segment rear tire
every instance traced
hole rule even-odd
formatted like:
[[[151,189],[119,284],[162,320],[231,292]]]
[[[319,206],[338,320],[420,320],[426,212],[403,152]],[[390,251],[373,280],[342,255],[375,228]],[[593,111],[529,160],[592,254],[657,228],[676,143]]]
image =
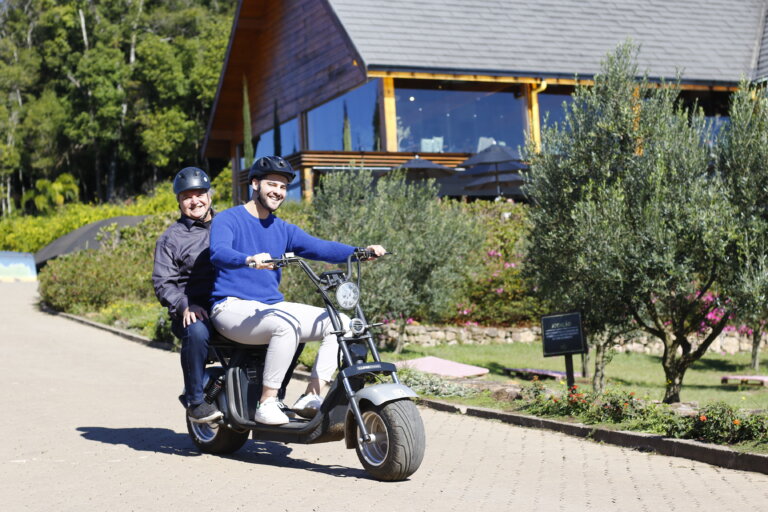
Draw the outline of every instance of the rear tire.
[[[225,425],[216,423],[198,423],[192,422],[187,418],[187,426],[189,434],[193,442],[202,452],[214,454],[230,454],[240,449],[248,439],[249,435],[249,431],[239,432],[230,428]]]
[[[400,481],[406,479],[418,469],[423,459],[425,450],[426,438],[423,423],[415,403],[409,400],[401,400],[376,406],[368,404],[361,411],[366,428],[370,434],[374,435],[374,443],[365,443],[360,440],[360,429],[356,427],[356,453],[365,470],[376,479],[384,481]]]

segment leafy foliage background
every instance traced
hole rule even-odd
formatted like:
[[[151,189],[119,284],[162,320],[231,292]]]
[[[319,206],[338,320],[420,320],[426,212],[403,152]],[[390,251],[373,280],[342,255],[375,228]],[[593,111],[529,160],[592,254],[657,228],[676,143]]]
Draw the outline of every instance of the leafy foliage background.
[[[80,197],[86,201],[110,201],[148,191],[158,182],[165,181],[182,165],[206,166],[216,175],[226,162],[202,162],[199,147],[215,92],[234,13],[235,0],[170,0],[159,2],[148,0],[9,0],[0,3],[0,214],[8,216],[20,208],[40,212],[45,196],[21,203],[22,196],[42,179],[54,182],[61,173],[70,173],[79,185]]]

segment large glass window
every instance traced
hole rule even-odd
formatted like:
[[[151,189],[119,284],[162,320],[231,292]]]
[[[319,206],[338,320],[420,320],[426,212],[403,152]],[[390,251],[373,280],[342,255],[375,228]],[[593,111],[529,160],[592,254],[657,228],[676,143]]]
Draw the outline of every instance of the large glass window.
[[[524,145],[527,126],[525,98],[521,86],[505,84],[488,84],[475,82],[399,80],[395,82],[396,98],[398,150],[406,152],[458,152],[475,153],[493,144],[501,144],[515,148]]]
[[[712,138],[716,138],[721,129],[730,122],[729,115],[730,93],[717,91],[706,91],[684,90],[680,92],[679,101],[687,108],[701,108],[706,118],[712,129]]]
[[[538,94],[539,111],[541,126],[552,126],[556,123],[561,126],[565,119],[566,106],[572,102],[572,94],[575,89],[571,86],[548,86],[545,90]]]
[[[259,136],[254,142],[254,160],[261,157],[274,155],[287,156],[297,152],[300,150],[299,126],[298,119],[295,118],[279,125],[278,133],[279,137],[275,136],[276,130],[272,129],[259,135]],[[289,184],[286,199],[296,201],[301,200],[301,193],[300,174],[297,168],[297,177]]]
[[[300,151],[299,125],[297,117],[279,125],[279,138],[276,145],[275,130],[272,129],[259,135],[258,139],[254,141],[254,150],[255,158],[273,155],[287,156]]]
[[[379,80],[375,79],[345,94],[309,111],[307,115],[308,131],[308,142],[310,150],[356,151],[381,151],[380,122],[378,100]]]

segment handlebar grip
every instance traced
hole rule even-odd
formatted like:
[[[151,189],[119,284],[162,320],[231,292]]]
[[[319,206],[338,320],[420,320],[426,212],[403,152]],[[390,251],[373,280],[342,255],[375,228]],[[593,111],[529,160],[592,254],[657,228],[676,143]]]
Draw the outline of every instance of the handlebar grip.
[[[376,254],[372,251],[365,248],[359,248],[356,250],[356,254],[359,261],[364,261],[377,258]],[[387,251],[382,256],[390,255],[394,255],[394,253]]]

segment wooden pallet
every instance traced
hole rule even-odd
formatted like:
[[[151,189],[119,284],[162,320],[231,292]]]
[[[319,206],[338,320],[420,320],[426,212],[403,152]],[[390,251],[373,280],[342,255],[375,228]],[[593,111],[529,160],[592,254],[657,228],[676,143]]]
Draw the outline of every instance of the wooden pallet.
[[[567,377],[566,372],[527,368],[504,368],[505,373],[510,376],[516,376],[527,380],[531,380],[535,377],[542,379],[564,379]],[[574,377],[580,378],[582,376],[580,372],[574,372]]]
[[[727,384],[731,381],[736,381],[741,384],[750,384],[764,386],[768,385],[768,376],[756,376],[734,375],[730,375],[721,377],[721,384]]]

